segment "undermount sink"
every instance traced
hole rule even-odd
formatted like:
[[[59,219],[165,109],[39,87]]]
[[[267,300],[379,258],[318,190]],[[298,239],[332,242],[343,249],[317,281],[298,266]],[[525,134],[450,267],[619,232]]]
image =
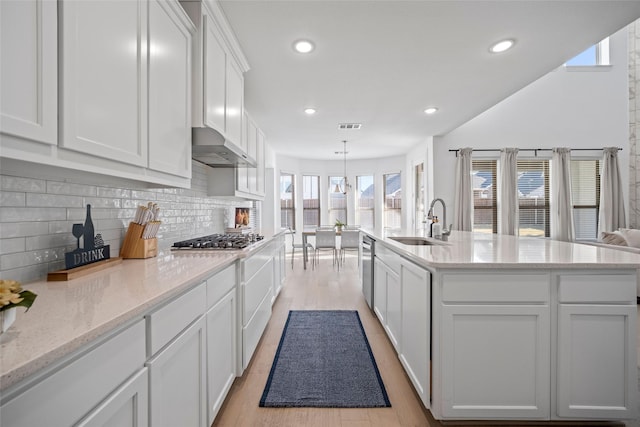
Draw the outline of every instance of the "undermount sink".
[[[403,244],[410,245],[440,245],[440,243],[435,242],[431,240],[427,240],[426,238],[422,237],[388,237],[391,239]]]

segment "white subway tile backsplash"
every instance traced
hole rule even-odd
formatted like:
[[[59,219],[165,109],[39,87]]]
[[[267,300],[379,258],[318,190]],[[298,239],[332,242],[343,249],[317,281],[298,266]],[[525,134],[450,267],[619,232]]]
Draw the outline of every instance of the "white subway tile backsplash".
[[[44,234],[48,234],[48,222],[0,222],[0,236],[3,238],[7,238],[31,236]]]
[[[22,192],[12,192],[0,191],[0,206],[11,207],[24,207],[26,204],[26,193]]]
[[[138,205],[146,205],[150,201],[160,205],[162,225],[159,231],[159,248],[167,248],[175,241],[192,237],[224,231],[224,210],[231,206],[251,205],[228,200],[208,198],[207,193],[206,166],[193,162],[194,177],[191,189],[165,188],[141,188],[139,183],[132,182],[130,188],[123,187],[121,179],[111,187],[108,181],[99,186],[35,178],[32,170],[27,177],[0,175],[0,277],[25,282],[44,278],[48,272],[64,268],[64,253],[75,248],[78,241],[70,234],[73,223],[84,223],[86,215],[86,204],[92,204],[92,217],[96,234],[100,233],[105,243],[111,245],[111,256],[117,256],[128,225],[133,218]]]
[[[42,221],[61,220],[66,219],[66,208],[24,207],[0,207],[0,222],[13,222],[36,221]]]
[[[46,181],[44,180],[10,176],[4,175],[0,177],[0,188],[4,190],[22,192],[38,192],[42,193],[46,192]]]
[[[21,237],[16,238],[0,238],[0,255],[4,255],[4,254],[24,252],[25,250],[25,238]]]
[[[131,190],[127,189],[102,187],[97,187],[97,197],[112,198],[131,198]]]
[[[83,197],[79,196],[49,194],[27,193],[26,196],[26,206],[33,207],[83,207]]]
[[[62,194],[82,196],[97,196],[97,187],[89,185],[77,184],[67,182],[47,181],[47,193],[52,194]]]

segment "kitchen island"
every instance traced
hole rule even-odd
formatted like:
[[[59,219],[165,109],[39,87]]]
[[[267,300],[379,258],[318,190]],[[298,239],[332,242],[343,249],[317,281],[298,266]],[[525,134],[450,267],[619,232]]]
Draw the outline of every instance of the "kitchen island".
[[[611,420],[636,418],[638,409],[636,337],[637,320],[636,293],[640,255],[585,245],[540,239],[453,231],[447,243],[424,237],[422,231],[392,230],[365,230],[376,242],[373,307],[424,405],[439,420]]]

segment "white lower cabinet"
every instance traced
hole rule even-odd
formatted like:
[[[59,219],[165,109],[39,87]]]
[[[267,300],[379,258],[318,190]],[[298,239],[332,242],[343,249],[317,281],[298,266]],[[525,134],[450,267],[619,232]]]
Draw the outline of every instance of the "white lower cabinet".
[[[448,355],[441,360],[443,416],[450,418],[497,419],[501,418],[516,419],[546,419],[549,415],[550,350],[549,345],[549,306],[501,305],[448,305],[442,308],[442,353]]]
[[[275,238],[274,259],[274,277],[272,297],[272,305],[282,289],[286,276],[286,270],[285,266],[286,262],[286,247],[284,234],[283,234]]]
[[[145,416],[128,418],[126,414],[134,407],[147,411],[144,401],[146,393],[137,388],[140,384],[135,376],[130,380],[135,373],[143,369],[145,357],[145,325],[143,319],[99,343],[91,346],[84,352],[61,364],[61,368],[47,374],[37,381],[31,381],[25,390],[19,390],[12,396],[2,395],[2,405],[0,409],[2,426],[19,427],[50,426],[72,426],[84,419],[90,425],[115,425],[109,420],[116,419],[128,419],[130,424],[117,425],[146,425]],[[105,420],[103,424],[90,419]],[[132,380],[137,385],[129,385]]]
[[[236,337],[237,333],[236,310],[237,301],[235,285],[232,290],[212,307],[206,314],[207,334],[207,407],[208,411],[207,426],[212,424],[236,376]]]
[[[430,272],[407,262],[403,262],[401,266],[402,300],[401,312],[402,318],[401,336],[400,340],[402,344],[400,356],[401,362],[422,402],[426,408],[430,408],[430,346],[431,324],[431,276]]]
[[[144,427],[149,425],[148,418],[148,395],[149,391],[148,382],[148,368],[143,368],[110,396],[78,424],[76,427]]]
[[[548,419],[550,410],[550,276],[545,273],[484,274],[477,273],[443,274],[440,339],[442,358],[440,362],[442,413],[445,418],[498,419]]]
[[[387,267],[386,272],[387,302],[387,315],[385,328],[389,337],[397,352],[401,351],[402,314],[402,287],[399,274]]]
[[[430,408],[431,378],[430,372],[431,328],[431,273],[381,245],[376,247],[374,282],[374,311],[396,351],[401,362],[415,389],[426,408]]]
[[[149,384],[150,396],[150,424],[156,427],[203,427],[207,426],[206,411],[206,365],[205,361],[206,351],[206,324],[205,319],[202,315],[190,326],[148,362],[150,380]]]
[[[373,309],[380,322],[383,326],[386,324],[387,308],[387,275],[388,269],[376,256],[374,266],[374,305]]]
[[[638,416],[636,336],[636,276],[620,274],[605,277],[595,274],[564,274],[559,276],[557,372],[557,416],[562,419],[632,419]]]

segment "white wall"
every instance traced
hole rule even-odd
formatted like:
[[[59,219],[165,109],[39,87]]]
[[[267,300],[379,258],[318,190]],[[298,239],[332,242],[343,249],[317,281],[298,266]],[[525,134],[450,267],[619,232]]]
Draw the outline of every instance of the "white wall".
[[[558,146],[573,148],[595,148],[607,146],[616,146],[624,148],[619,154],[623,182],[628,182],[629,147],[628,138],[629,125],[628,116],[628,83],[627,28],[610,37],[611,66],[589,71],[569,71],[563,68],[553,71],[460,127],[443,136],[435,137],[433,143],[434,157],[433,166],[435,192],[432,196],[443,198],[447,203],[448,210],[453,214],[455,155],[447,150],[468,147],[477,149],[510,147],[527,148],[550,148]],[[589,156],[601,158],[601,151],[573,152],[572,156]],[[497,153],[475,153],[474,156],[483,154],[498,158]],[[628,187],[624,186],[625,200],[628,204]],[[530,152],[520,152],[520,157],[531,156]],[[550,157],[550,152],[542,152],[541,155]]]

